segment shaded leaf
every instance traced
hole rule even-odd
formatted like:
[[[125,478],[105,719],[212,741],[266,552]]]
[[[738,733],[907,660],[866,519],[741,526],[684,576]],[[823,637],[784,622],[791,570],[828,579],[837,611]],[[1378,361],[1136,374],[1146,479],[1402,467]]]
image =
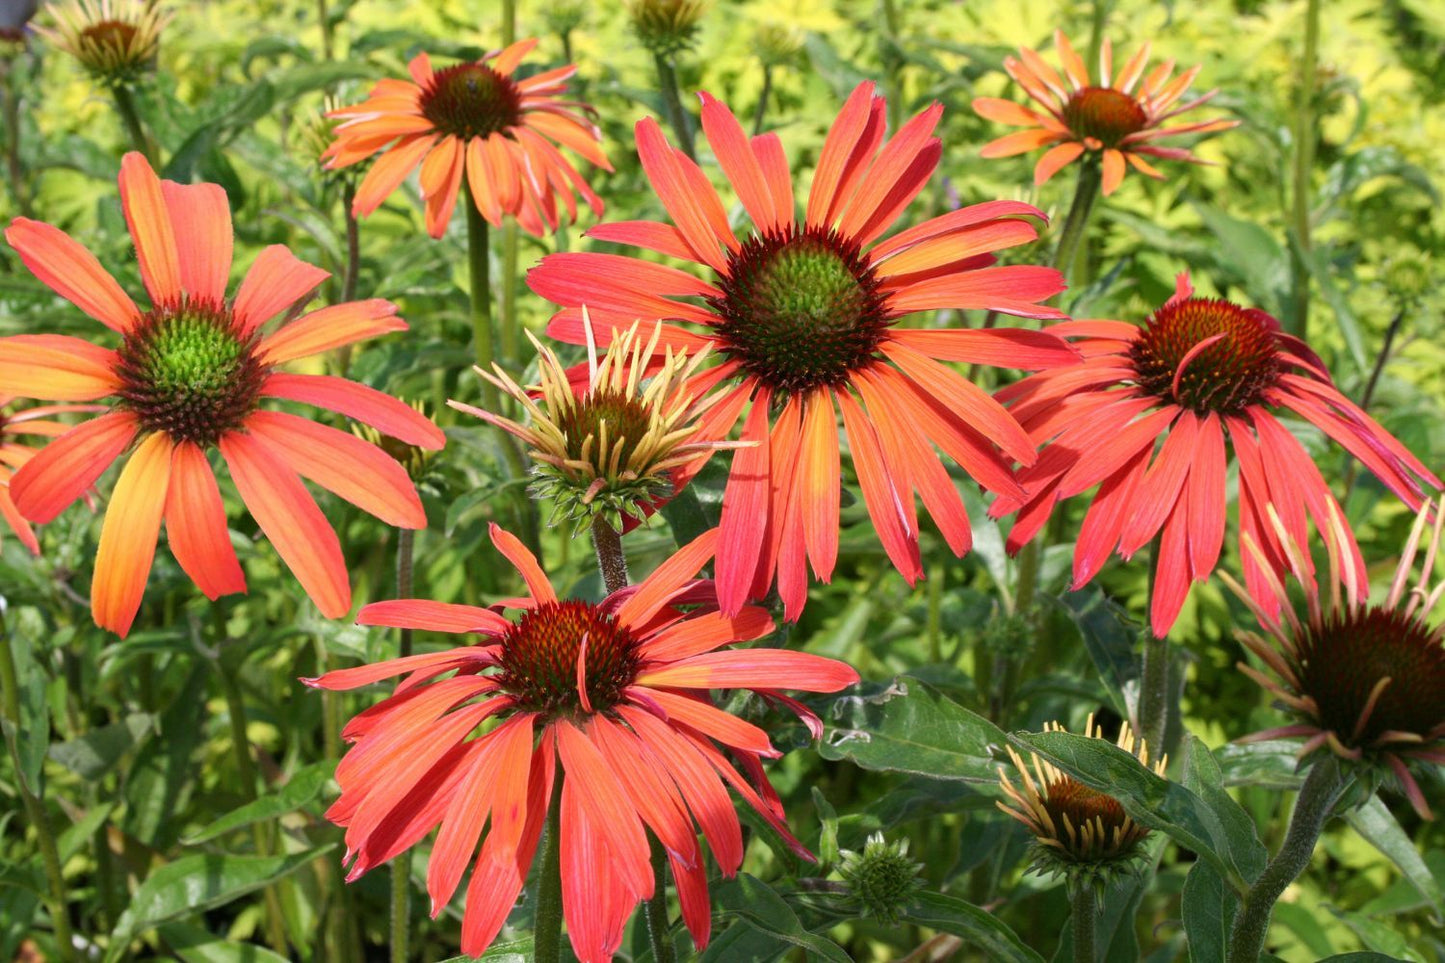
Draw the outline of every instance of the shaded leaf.
[[[735,917],[771,940],[777,947],[779,955],[793,948],[803,949],[810,959],[851,963],[851,958],[834,942],[805,929],[794,912],[781,897],[763,882],[745,873],[740,873],[736,879],[727,881],[713,890],[715,912],[719,918]],[[701,959],[717,961],[739,959],[736,955],[721,950],[721,945],[711,945]]]
[[[984,951],[988,960],[1000,963],[1042,963],[1043,958],[1023,942],[1015,932],[992,914],[959,898],[939,893],[926,892],[917,895],[904,907],[903,915],[906,921],[961,937],[970,945]]]
[[[199,832],[181,841],[186,845],[195,845],[258,822],[267,822],[305,806],[318,796],[335,769],[336,761],[328,760],[310,765],[300,770],[281,788],[234,810],[214,821]]]
[[[124,755],[133,748],[153,730],[156,716],[145,713],[133,713],[122,721],[95,729],[76,739],[50,746],[48,756],[87,781],[97,780],[117,764]]]
[[[1351,827],[1392,862],[1406,878],[1433,907],[1436,923],[1440,924],[1445,906],[1445,897],[1440,882],[1427,866],[1416,845],[1378,796],[1371,796],[1365,804],[1348,812],[1346,818]]]

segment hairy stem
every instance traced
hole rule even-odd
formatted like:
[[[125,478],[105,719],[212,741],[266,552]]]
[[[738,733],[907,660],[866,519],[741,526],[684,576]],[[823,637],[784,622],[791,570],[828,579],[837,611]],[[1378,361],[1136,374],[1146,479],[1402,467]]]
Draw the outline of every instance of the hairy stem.
[[[333,34],[329,13],[327,0],[317,0],[316,4],[321,34],[322,55],[324,60],[328,61],[332,60],[334,55]]]
[[[592,535],[599,568],[608,593],[613,593],[625,587],[628,583],[628,573],[620,535],[601,515],[594,517],[592,524]]]
[[[5,622],[4,609],[0,606],[0,700],[3,704],[4,719],[10,724],[10,733],[6,740],[15,774],[15,781],[28,819],[36,834],[48,889],[47,896],[59,959],[67,962],[75,959],[74,944],[64,882],[57,844],[42,802],[27,783],[17,741],[22,725],[19,698],[19,681],[9,633]],[[37,739],[45,736],[40,733],[32,733]]]
[[[681,102],[674,64],[670,55],[654,54],[654,60],[658,77],[660,90],[663,96],[669,122],[678,141],[679,148],[691,159],[696,161],[696,156],[690,119]]]
[[[1075,892],[1071,895],[1073,950],[1073,960],[1077,963],[1095,963],[1096,945],[1095,930],[1097,907],[1094,891],[1091,885],[1085,883],[1077,886]]]
[[[1102,174],[1097,158],[1087,154],[1081,162],[1073,200],[1061,231],[1052,266],[1063,273],[1066,281],[1072,280],[1074,266],[1100,187]]]
[[[534,963],[559,963],[561,957],[562,889],[560,866],[560,802],[565,772],[559,764],[556,769],[547,815],[534,928]]]
[[[1330,753],[1313,765],[1298,795],[1287,835],[1281,847],[1246,894],[1232,933],[1227,960],[1231,963],[1256,963],[1264,947],[1273,906],[1283,892],[1309,864],[1322,830],[1346,785],[1338,759]]]
[[[1139,704],[1139,735],[1147,745],[1151,758],[1160,758],[1165,750],[1164,743],[1168,722],[1169,684],[1169,666],[1171,655],[1167,639],[1156,638],[1152,629],[1152,621],[1147,615],[1144,631]],[[1158,537],[1150,545],[1145,561],[1148,573],[1148,596],[1146,600],[1146,611],[1151,610],[1159,560]]]
[[[1313,166],[1317,133],[1315,127],[1314,109],[1321,0],[1307,0],[1305,39],[1297,77],[1298,101],[1296,106],[1292,186],[1292,225],[1298,249],[1292,251],[1293,283],[1293,309],[1290,333],[1302,338],[1307,338],[1310,290],[1310,275],[1306,260],[1311,249],[1311,222],[1310,177]]]
[[[394,859],[391,868],[391,951],[390,958],[393,963],[406,963],[409,957],[410,889],[410,874],[411,854],[409,849]],[[415,531],[401,527],[398,531],[396,569],[396,594],[399,599],[411,598],[413,592],[414,552]],[[403,627],[399,633],[398,658],[412,654],[413,630]]]
[[[763,82],[755,114],[752,131],[753,136],[757,136],[762,133],[773,83],[773,75],[772,66],[763,63]]]
[[[155,146],[141,122],[130,87],[122,84],[114,87],[113,92],[116,108],[134,148],[144,155],[153,167],[159,167],[159,160]]]
[[[655,963],[673,963],[676,958],[675,947],[671,938],[666,885],[668,870],[667,854],[661,844],[654,836],[651,841],[651,862],[655,880],[653,896],[645,902],[645,915],[650,945]]]

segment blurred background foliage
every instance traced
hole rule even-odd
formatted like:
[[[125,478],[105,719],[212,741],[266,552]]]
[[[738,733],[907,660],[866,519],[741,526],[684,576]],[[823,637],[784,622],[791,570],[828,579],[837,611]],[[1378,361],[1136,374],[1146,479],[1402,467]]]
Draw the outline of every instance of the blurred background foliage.
[[[135,632],[121,642],[93,628],[85,603],[99,520],[80,506],[44,530],[39,560],[5,538],[0,581],[22,677],[21,725],[8,730],[58,826],[73,919],[106,959],[265,960],[263,911],[278,900],[288,942],[269,951],[299,960],[386,959],[385,872],[341,888],[339,832],[321,819],[342,721],[376,697],[310,693],[294,681],[325,666],[392,654],[394,637],[319,619],[246,517],[232,523],[252,594],[209,607],[162,550]],[[1440,290],[1445,172],[1445,11],[1433,0],[1332,0],[1324,6],[1316,88],[1304,92],[1318,121],[1307,250],[1293,227],[1291,173],[1304,0],[1121,0],[1103,7],[1118,52],[1149,40],[1156,58],[1203,65],[1197,88],[1222,88],[1213,108],[1245,123],[1197,146],[1210,166],[1169,165],[1164,184],[1133,175],[1099,207],[1066,308],[1077,316],[1143,320],[1189,269],[1197,286],[1292,320],[1298,285],[1308,290],[1309,337],[1341,386],[1434,468],[1445,463],[1445,359]],[[875,830],[910,838],[930,889],[988,907],[1045,958],[1059,952],[1066,898],[1055,881],[1023,875],[1024,833],[994,810],[993,763],[957,750],[970,725],[948,707],[961,704],[1012,730],[1123,712],[1135,684],[1133,658],[1146,571],[1115,562],[1089,591],[1067,594],[1068,536],[1045,553],[1042,634],[1012,607],[1013,564],[974,492],[975,552],[957,561],[925,525],[926,581],[910,590],[890,567],[845,483],[843,552],[832,585],[818,585],[788,644],[850,660],[868,681],[860,694],[817,704],[831,730],[814,753],[803,728],[758,704],[732,707],[761,721],[789,755],[770,767],[795,827],[825,862],[804,868],[755,826],[744,879],[721,887],[713,959],[774,958],[809,932],[858,959],[993,959],[944,908],[895,928],[847,918],[809,886]],[[282,243],[336,275],[322,295],[335,300],[346,261],[345,180],[319,171],[324,95],[350,103],[422,49],[438,58],[473,57],[498,44],[500,4],[487,0],[330,2],[334,55],[324,58],[316,5],[300,0],[216,0],[178,5],[139,102],[171,177],[222,183],[233,205],[239,270],[266,244]],[[706,89],[747,117],[781,133],[803,193],[825,132],[848,91],[863,78],[879,80],[895,124],[935,100],[945,103],[941,170],[909,214],[914,222],[954,206],[1002,197],[1030,200],[1061,220],[1073,190],[1069,174],[1033,189],[1031,157],[984,162],[977,150],[998,132],[968,108],[974,96],[1022,97],[1000,68],[1017,45],[1046,49],[1057,26],[1086,45],[1097,5],[1043,0],[801,0],[795,3],[713,1],[693,48],[677,58],[683,90]],[[1364,948],[1406,960],[1445,960],[1440,923],[1445,836],[1386,789],[1382,801],[1335,828],[1275,914],[1279,957],[1298,962]],[[125,135],[106,96],[62,56],[35,41],[6,67],[19,118],[0,221],[26,210],[77,235],[133,293],[141,290],[114,187]],[[476,401],[467,319],[464,224],[431,242],[412,185],[361,226],[359,294],[397,300],[413,329],[340,360],[353,377],[436,410],[445,397]],[[1267,846],[1277,845],[1295,776],[1289,746],[1228,744],[1280,720],[1258,689],[1234,669],[1247,613],[1214,582],[1196,589],[1174,633],[1188,660],[1176,754],[1211,755]],[[611,219],[662,217],[632,150],[632,123],[663,111],[651,62],[614,4],[521,2],[518,33],[542,38],[536,69],[576,58],[575,94],[594,105],[615,173],[587,172]],[[527,502],[500,464],[494,434],[442,410],[450,441],[421,485],[432,526],[417,536],[417,595],[451,601],[488,601],[515,589],[484,537],[490,519],[514,528]],[[1197,854],[1160,838],[1153,884],[1111,890],[1102,931],[1110,961],[1187,959],[1186,931],[1200,932],[1181,893]],[[0,961],[46,943],[37,863],[8,768],[0,772]],[[1341,495],[1375,574],[1388,573],[1409,525],[1406,510],[1304,425],[1296,425]],[[92,336],[95,326],[41,288],[8,248],[0,248],[0,335],[44,330]],[[359,601],[392,596],[396,533],[333,498],[321,502],[341,532]],[[548,566],[584,597],[601,594],[590,553],[560,530],[543,533]],[[429,924],[416,897],[414,959],[439,959],[456,952],[458,907]],[[648,571],[672,548],[667,523],[658,519],[626,540],[634,572]],[[256,803],[231,750],[241,736],[255,747],[266,792]],[[521,237],[523,269],[559,244],[579,248],[585,221],[556,242]],[[539,334],[550,311],[517,281],[518,317]],[[723,459],[697,485],[704,510],[717,517]],[[1010,253],[1011,259],[1044,264],[1052,237]],[[1426,796],[1445,808],[1439,770],[1424,779]],[[535,374],[530,350],[507,363],[515,375]],[[649,958],[640,930],[624,946],[635,960]]]

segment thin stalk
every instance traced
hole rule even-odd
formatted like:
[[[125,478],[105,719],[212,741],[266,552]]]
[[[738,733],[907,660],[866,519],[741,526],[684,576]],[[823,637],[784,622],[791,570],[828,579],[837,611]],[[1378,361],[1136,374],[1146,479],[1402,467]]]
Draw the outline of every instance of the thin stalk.
[[[773,74],[772,67],[766,63],[762,65],[763,71],[763,83],[755,114],[752,131],[753,136],[757,136],[762,133],[769,101],[771,95],[773,80]]]
[[[516,36],[516,0],[503,0],[502,5],[501,36],[502,45],[506,46],[515,42]]]
[[[1096,955],[1095,929],[1097,910],[1097,905],[1093,887],[1086,882],[1077,886],[1075,892],[1071,895],[1073,950],[1073,960],[1077,963],[1095,963]]]
[[[509,219],[502,228],[502,274],[498,302],[500,345],[500,356],[505,364],[514,364],[518,359],[520,327],[517,320],[516,303],[519,251],[519,231],[515,222]],[[504,399],[504,403],[510,405],[510,399]]]
[[[594,517],[592,524],[592,535],[599,568],[609,594],[619,591],[628,584],[628,573],[620,535],[601,515]]]
[[[654,53],[654,58],[660,89],[663,96],[669,122],[678,141],[679,148],[691,159],[696,161],[694,142],[690,121],[681,101],[674,64],[670,56]]]
[[[1310,179],[1313,166],[1316,141],[1314,110],[1321,0],[1307,0],[1304,50],[1299,63],[1293,166],[1292,221],[1298,249],[1292,251],[1294,309],[1291,318],[1291,333],[1302,338],[1307,338],[1310,290],[1310,274],[1305,260],[1311,249],[1311,218]]]
[[[342,277],[342,285],[340,303],[348,303],[355,300],[360,264],[359,222],[352,212],[355,195],[355,185],[348,179],[343,188],[342,200],[346,240],[346,261]],[[353,345],[349,344],[341,347],[338,353],[339,367],[341,376],[346,377],[349,369]]]
[[[644,907],[650,945],[655,963],[674,963],[676,957],[675,946],[671,938],[666,885],[668,869],[667,855],[661,843],[654,836],[651,840],[651,863],[655,877],[654,893],[646,902]]]
[[[1167,639],[1155,638],[1151,620],[1147,615],[1144,632],[1139,705],[1139,734],[1147,746],[1151,758],[1158,758],[1165,750],[1164,743],[1168,722],[1169,666],[1171,655]],[[1146,562],[1149,575],[1146,611],[1151,609],[1159,560],[1158,537],[1151,544]]]
[[[470,307],[476,364],[481,369],[490,372],[495,358],[495,343],[491,309],[491,286],[489,256],[489,227],[468,188],[464,185],[463,196],[468,228],[468,255],[470,290]],[[499,411],[500,392],[492,382],[482,379],[482,400],[487,410]]]
[[[153,167],[159,164],[156,148],[141,122],[130,88],[125,85],[118,85],[113,88],[114,99],[118,113],[134,147],[146,157]]]
[[[64,882],[57,844],[42,802],[32,791],[26,780],[16,740],[13,736],[6,740],[15,772],[15,780],[28,819],[36,834],[48,889],[46,900],[49,906],[59,959],[67,963],[75,959],[74,944]],[[19,700],[19,683],[10,636],[5,623],[4,610],[0,607],[0,694],[5,718],[12,726],[12,733],[19,734],[22,724]]]
[[[1256,963],[1264,947],[1273,906],[1283,892],[1309,864],[1322,831],[1346,785],[1337,758],[1331,754],[1314,763],[1300,790],[1284,843],[1246,894],[1232,933],[1227,960],[1231,963]]]
[[[1359,401],[1360,410],[1368,412],[1380,378],[1392,352],[1394,342],[1403,324],[1405,313],[1403,309],[1397,311],[1386,331],[1383,342]],[[1357,462],[1352,457],[1346,461],[1343,478],[1346,502],[1352,493],[1357,477]]]
[[[390,928],[391,945],[390,958],[393,963],[406,963],[409,957],[410,894],[410,875],[411,855],[409,849],[394,859],[391,868],[391,905]],[[398,531],[396,569],[396,583],[397,599],[411,598],[413,591],[415,531],[401,527]],[[403,627],[400,631],[398,656],[404,658],[412,653],[413,631]]]
[[[900,31],[900,18],[895,0],[881,0],[881,12],[884,29],[879,35],[880,49],[880,58],[889,89],[887,98],[888,124],[890,130],[897,131],[901,126],[904,108],[901,78],[902,59],[899,53],[901,46],[898,39]]]
[[[1072,280],[1074,265],[1100,188],[1102,173],[1098,159],[1091,155],[1086,155],[1080,165],[1074,196],[1060,234],[1052,265],[1063,273],[1066,281]]]
[[[0,60],[0,115],[3,119],[3,129],[9,133],[5,144],[8,184],[17,209],[22,216],[29,217],[33,213],[28,193],[21,156],[20,97],[17,85],[13,83],[13,64],[7,60]]]
[[[259,798],[257,770],[251,758],[249,738],[247,734],[248,718],[236,673],[223,666],[218,656],[215,662],[216,675],[225,699],[230,726],[234,757],[242,783],[243,796],[249,803]],[[274,950],[285,956],[289,947],[284,929],[281,903],[275,886],[267,886],[263,892],[264,911],[263,922],[268,942]],[[272,840],[265,824],[258,821],[252,825],[252,836],[257,855],[265,857],[274,855]],[[218,649],[223,652],[227,641],[225,609],[217,607]]]
[[[327,0],[317,0],[316,4],[321,32],[322,55],[324,60],[329,61],[334,57],[333,34],[329,14]]]
[[[1093,69],[1093,65],[1099,64],[1107,19],[1112,5],[1112,0],[1095,0],[1092,10],[1090,41],[1086,65]]]
[[[555,770],[554,782],[547,815],[537,906],[534,923],[534,963],[561,963],[562,889],[560,863],[560,802],[565,772],[559,763]]]

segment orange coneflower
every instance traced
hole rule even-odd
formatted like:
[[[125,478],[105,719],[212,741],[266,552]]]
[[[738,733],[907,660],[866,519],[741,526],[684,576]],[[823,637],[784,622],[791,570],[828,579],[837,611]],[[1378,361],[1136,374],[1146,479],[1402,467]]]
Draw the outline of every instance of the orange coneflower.
[[[1292,539],[1306,545],[1308,520],[1320,521],[1337,502],[1306,449],[1280,421],[1280,413],[1293,412],[1357,457],[1389,488],[1412,506],[1418,506],[1427,485],[1438,490],[1442,483],[1396,439],[1337,389],[1322,362],[1304,342],[1283,332],[1277,320],[1262,311],[1222,300],[1195,297],[1187,273],[1178,276],[1176,293],[1141,326],[1119,321],[1075,319],[1047,329],[1076,341],[1086,360],[1078,366],[1035,374],[997,393],[1044,451],[1018,475],[1028,497],[1001,496],[989,510],[996,517],[1019,511],[1007,548],[1015,552],[1038,532],[1059,502],[1099,486],[1079,532],[1074,559],[1074,586],[1086,585],[1116,548],[1126,559],[1159,536],[1150,618],[1155,637],[1165,637],[1194,582],[1206,580],[1216,565],[1226,533],[1228,456],[1238,460],[1238,513],[1241,533],[1255,533],[1270,564],[1262,569],[1249,554],[1243,559],[1246,582],[1259,604],[1273,604],[1268,579],[1283,574],[1283,551],[1263,517],[1269,501],[1279,506]],[[1364,569],[1352,536],[1347,545],[1358,571]]]
[[[9,484],[14,472],[35,456],[38,450],[22,443],[15,437],[26,435],[52,439],[70,430],[70,425],[53,420],[53,416],[67,413],[103,411],[104,407],[89,405],[64,405],[36,406],[6,413],[16,398],[0,393],[0,517],[32,554],[40,554],[39,543],[29,523],[18,511],[9,493]]]
[[[433,915],[442,912],[471,862],[461,949],[474,957],[486,951],[510,912],[528,874],[551,803],[557,803],[563,912],[572,945],[582,963],[612,959],[634,906],[653,893],[648,832],[666,849],[686,923],[699,949],[707,944],[710,930],[707,871],[697,836],[699,828],[724,876],[736,873],[743,855],[740,825],[727,791],[729,786],[763,817],[800,856],[811,858],[786,827],[780,802],[762,771],[761,759],[778,755],[764,731],[717,708],[707,690],[748,689],[795,709],[817,734],[818,718],[776,689],[832,692],[858,681],[857,673],[841,662],[805,653],[769,648],[717,651],[733,643],[760,639],[774,629],[771,617],[761,608],[745,607],[732,616],[718,611],[711,583],[694,578],[715,551],[716,529],[687,545],[646,579],[595,604],[558,598],[536,559],[515,537],[492,525],[492,542],[522,574],[530,595],[500,603],[523,613],[515,623],[489,608],[414,600],[375,603],[361,610],[361,623],[480,635],[482,643],[331,672],[307,684],[342,691],[405,674],[391,697],[354,718],[342,733],[353,745],[335,772],[343,793],[326,815],[345,829],[350,880],[403,852],[439,826],[427,873]],[[724,749],[742,763],[747,779],[725,758]],[[471,736],[488,719],[500,723]]]
[[[578,193],[599,216],[604,204],[555,145],[565,146],[604,170],[612,169],[600,146],[600,131],[584,117],[590,107],[560,98],[576,66],[568,65],[519,80],[512,74],[538,41],[528,38],[477,60],[434,71],[425,52],[408,64],[412,80],[385,79],[377,83],[366,102],[330,112],[329,116],[350,118],[336,129],[336,141],[325,154],[328,169],[342,168],[381,153],[357,189],[353,211],[357,217],[370,215],[418,166],[429,234],[442,237],[464,181],[478,210],[492,224],[499,225],[504,215],[513,215],[524,230],[538,237],[559,227],[558,200],[566,206],[568,223],[576,222]]]
[[[1092,83],[1084,62],[1061,31],[1055,31],[1055,44],[1064,68],[1063,78],[1032,50],[1020,47],[1020,59],[1005,57],[1005,70],[1044,111],[1040,112],[1000,98],[977,98],[972,105],[981,116],[1001,123],[1029,128],[994,140],[983,148],[983,157],[1008,157],[1053,144],[1035,166],[1035,184],[1042,185],[1062,168],[1087,153],[1101,156],[1103,194],[1110,195],[1123,180],[1126,164],[1151,177],[1163,180],[1163,174],[1145,160],[1145,156],[1201,163],[1187,148],[1159,146],[1161,140],[1187,134],[1203,134],[1236,127],[1239,121],[1219,119],[1167,127],[1162,124],[1211,100],[1217,90],[1178,104],[1199,72],[1198,65],[1173,78],[1174,60],[1166,61],[1145,74],[1150,44],[1144,44],[1114,77],[1111,44],[1106,38],[1101,47],[1098,83]]]
[[[209,598],[245,590],[245,582],[227,532],[225,512],[207,451],[219,448],[244,503],[322,613],[336,618],[350,609],[350,586],[338,539],[297,473],[393,525],[424,528],[423,508],[403,468],[377,448],[351,435],[293,415],[260,408],[265,397],[295,401],[338,411],[411,443],[439,449],[445,441],[437,427],[408,406],[373,389],[337,377],[282,373],[278,365],[407,327],[390,302],[378,299],[326,307],[263,335],[260,328],[270,319],[306,299],[328,274],[299,260],[279,244],[260,253],[232,301],[225,300],[234,240],[226,194],[216,184],[185,186],[159,179],[143,156],[132,152],[122,160],[120,196],[152,307],[143,313],[91,253],[57,227],[24,218],[15,219],[4,234],[32,274],[121,337],[116,349],[53,333],[0,338],[0,382],[17,395],[76,403],[108,398],[108,412],[66,431],[19,468],[9,485],[16,508],[33,523],[51,521],[139,439],[118,480],[104,522],[92,589],[92,611],[98,625],[125,635],[140,604],[163,517],[175,559]]]
[[[696,163],[667,143],[656,121],[646,118],[635,128],[642,165],[674,223],[624,222],[594,227],[588,236],[645,248],[711,269],[712,280],[639,258],[597,253],[552,254],[527,276],[533,291],[563,306],[548,329],[560,341],[583,343],[583,306],[602,329],[627,326],[637,317],[670,319],[701,326],[700,332],[664,324],[659,343],[681,352],[710,346],[719,362],[693,378],[694,389],[725,393],[704,418],[703,436],[724,437],[751,401],[738,450],[724,496],[718,564],[719,597],[726,612],[766,593],[775,578],[791,620],[806,602],[806,564],[825,582],[832,576],[839,539],[840,459],[837,423],[840,412],[869,513],[891,560],[911,582],[921,576],[915,489],[956,554],[968,550],[972,534],[962,500],[933,447],[941,448],[987,489],[1021,495],[1003,456],[1031,463],[1035,448],[1010,415],[977,386],[938,362],[953,361],[1036,369],[1075,362],[1079,356],[1054,336],[1023,330],[905,329],[900,318],[932,309],[989,309],[1028,317],[1057,318],[1062,314],[1040,303],[1064,288],[1058,270],[1032,266],[994,267],[993,252],[1035,239],[1036,207],[999,200],[957,210],[878,241],[926,183],[940,160],[941,144],[932,134],[943,108],[934,104],[884,143],[884,103],[868,82],[855,90],[826,137],[803,220],[795,216],[792,182],[781,144],[775,133],[749,139],[728,107],[703,93],[702,127],[722,168],[756,227],[743,241],[734,236],[722,201]]]
[[[1306,612],[1298,615],[1281,578],[1270,577],[1271,605],[1263,605],[1225,573],[1220,576],[1253,612],[1268,638],[1241,630],[1238,637],[1267,667],[1269,674],[1240,663],[1240,667],[1293,712],[1297,722],[1247,737],[1244,741],[1305,737],[1298,755],[1303,759],[1323,747],[1351,762],[1382,766],[1393,774],[1420,817],[1433,818],[1424,796],[1409,768],[1410,761],[1445,765],[1445,629],[1431,621],[1432,610],[1445,593],[1445,581],[1431,586],[1445,522],[1445,504],[1437,500],[1421,506],[1383,603],[1371,604],[1369,583],[1338,549],[1349,537],[1339,514],[1331,505],[1324,523],[1334,534],[1329,540],[1329,590],[1326,598],[1316,581],[1313,565],[1270,504],[1267,509],[1275,537],[1283,546],[1289,569],[1305,591]],[[1244,537],[1245,552],[1265,566],[1265,548],[1251,534]],[[1423,540],[1427,549],[1417,583],[1410,586],[1413,564]]]

